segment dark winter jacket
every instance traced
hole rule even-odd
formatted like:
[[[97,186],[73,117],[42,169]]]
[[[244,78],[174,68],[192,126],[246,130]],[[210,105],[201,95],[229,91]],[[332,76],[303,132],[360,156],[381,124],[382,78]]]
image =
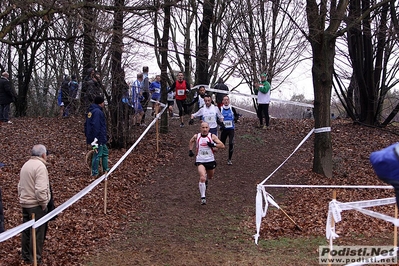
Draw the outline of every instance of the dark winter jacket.
[[[223,93],[217,92],[216,95],[216,103],[221,104],[223,101],[224,96],[228,95]],[[223,83],[218,83],[214,88],[218,90],[222,90],[229,91],[228,87]]]
[[[1,77],[0,80],[0,104],[9,104],[15,101],[16,99],[16,94],[14,90],[13,90],[11,86],[11,82],[6,78],[5,77]]]
[[[88,110],[88,111],[85,124],[85,132],[87,145],[93,142],[96,137],[98,140],[98,145],[102,145],[107,143],[107,128],[105,116],[100,106],[96,104],[91,104]]]
[[[61,100],[64,104],[65,106],[69,105],[70,100],[69,95],[69,78],[65,78],[62,83],[61,86]]]

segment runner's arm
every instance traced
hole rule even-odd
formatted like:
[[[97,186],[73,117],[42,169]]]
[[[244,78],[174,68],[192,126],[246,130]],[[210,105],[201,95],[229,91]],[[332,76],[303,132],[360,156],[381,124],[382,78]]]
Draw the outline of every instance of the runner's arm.
[[[197,138],[197,134],[196,134],[190,139],[189,144],[189,150],[193,150],[195,142]]]
[[[225,146],[220,140],[217,136],[218,135],[212,134],[212,140],[215,144],[216,142],[216,148],[220,149],[224,149],[225,147]]]

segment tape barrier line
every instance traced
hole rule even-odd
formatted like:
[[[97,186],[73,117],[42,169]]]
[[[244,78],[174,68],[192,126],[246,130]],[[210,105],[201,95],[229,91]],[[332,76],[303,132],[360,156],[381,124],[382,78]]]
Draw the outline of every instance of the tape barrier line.
[[[149,130],[156,122],[157,120],[167,108],[167,104],[159,103],[164,107],[160,113],[153,120],[139,138],[132,146],[118,161],[110,170],[108,173],[103,175],[95,180],[85,188],[76,194],[71,198],[37,221],[33,220],[25,223],[13,228],[6,231],[0,234],[0,243],[10,238],[15,236],[20,233],[24,230],[30,227],[35,228],[39,227],[69,207],[77,201],[87,194],[110,175],[123,161],[131,152],[137,145]]]
[[[316,133],[331,132],[331,127],[321,127],[323,128],[318,128],[314,130],[315,135]]]
[[[242,93],[234,91],[228,91],[215,89],[208,86],[208,89],[206,86],[206,91],[216,92],[219,93],[235,95],[250,98],[257,99],[257,95],[249,94]],[[313,108],[314,106],[311,104],[304,103],[293,101],[283,100],[275,98],[270,98],[270,101],[273,102],[277,102],[281,103],[294,105]]]
[[[164,108],[162,109],[160,113],[158,113],[158,117],[154,118],[152,122],[151,122],[140,136],[136,141],[129,149],[118,161],[110,170],[107,175],[108,176],[118,167],[133,150],[143,138],[147,133],[151,127],[155,124],[159,116],[161,116],[164,111],[165,111],[167,107],[168,106],[164,104]]]
[[[289,160],[292,156],[303,144],[312,134],[313,134],[314,130],[313,128],[298,145],[294,150],[279,166],[267,177],[259,184],[262,185],[278,170]]]
[[[367,185],[294,185],[276,184],[271,184],[267,185],[262,185],[265,187],[274,187],[279,188],[277,187],[286,188],[333,188],[352,189],[393,189],[393,187],[391,186],[387,186]]]
[[[366,215],[379,219],[392,223],[396,226],[399,226],[399,219],[397,219],[387,215],[373,211],[365,209],[364,208],[372,207],[381,206],[392,204],[396,204],[396,197],[380,199],[351,202],[344,203],[333,200],[329,203],[328,214],[326,224],[326,239],[334,239],[340,236],[335,233],[335,229],[332,225],[333,218],[335,223],[342,221],[341,212],[345,210],[356,210]]]
[[[269,203],[279,209],[278,205],[270,194],[266,192],[265,188],[268,187],[300,188],[320,188],[329,189],[333,188],[352,189],[357,189],[361,188],[368,189],[393,189],[393,186],[366,186],[344,185],[283,185],[285,184],[277,185],[265,185],[257,184],[256,207],[256,234],[253,236],[255,240],[255,244],[258,244],[258,240],[260,235],[260,230],[262,218],[266,216]],[[331,220],[333,216],[336,221],[340,221],[340,212],[343,210],[379,206],[396,203],[396,198],[391,198],[360,201],[355,202],[343,203],[333,200],[329,205],[329,209],[326,226],[326,235],[328,239],[339,237],[335,232],[335,228],[331,226]],[[396,222],[396,218],[395,220],[388,216],[374,214],[367,210],[364,213],[371,216],[373,215],[391,222]]]
[[[247,110],[239,107],[235,106],[232,105],[232,107],[236,108],[236,109],[244,111],[250,113],[257,115],[257,113],[252,111]]]
[[[0,242],[2,242],[8,240],[8,239],[13,237],[20,233],[26,229],[33,226],[32,225],[36,222],[33,219],[31,220],[11,229],[7,230],[0,234]]]
[[[85,188],[76,194],[68,200],[52,211],[44,216],[36,222],[33,226],[33,228],[36,228],[47,222],[56,215],[60,213],[64,210],[69,207],[74,203],[87,194],[95,187],[105,179],[106,175],[105,174],[95,180]]]

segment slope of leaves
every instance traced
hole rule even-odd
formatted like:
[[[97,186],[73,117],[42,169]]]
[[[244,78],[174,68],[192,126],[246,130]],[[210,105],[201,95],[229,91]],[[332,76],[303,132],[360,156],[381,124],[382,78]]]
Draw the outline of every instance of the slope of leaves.
[[[109,178],[113,181],[108,183],[107,206],[107,214],[104,214],[104,182],[49,223],[49,229],[44,250],[44,265],[82,265],[86,255],[94,254],[100,249],[104,249],[110,240],[124,239],[124,235],[130,224],[138,219],[142,200],[145,196],[141,188],[150,184],[155,180],[148,177],[154,172],[155,163],[161,167],[169,163],[177,157],[176,151],[182,144],[185,148],[192,134],[192,130],[178,131],[184,135],[177,137],[178,123],[171,124],[171,134],[160,135],[160,153],[156,152],[155,130],[151,131]],[[93,181],[84,159],[88,150],[83,133],[83,118],[73,117],[67,119],[49,118],[24,118],[14,119],[14,124],[0,126],[1,148],[0,161],[6,164],[1,173],[0,184],[2,188],[6,230],[21,224],[22,217],[17,195],[17,185],[19,178],[19,170],[29,157],[30,150],[33,145],[39,143],[46,145],[51,152],[48,167],[56,205],[63,203]],[[382,148],[397,141],[399,137],[387,131],[355,125],[346,120],[334,120],[332,126],[334,178],[328,179],[311,172],[313,155],[313,136],[297,151],[287,163],[268,180],[265,184],[293,184],[382,185],[375,175],[368,161],[369,155],[372,151]],[[246,156],[240,156],[240,164],[244,166],[252,165],[259,158],[267,160],[267,165],[254,165],[264,169],[238,168],[236,174],[263,176],[273,171],[294,149],[313,127],[313,120],[273,120],[271,129],[266,132],[253,127],[255,121],[247,119],[240,122],[238,140],[235,148]],[[296,189],[274,188],[267,191],[274,195],[279,204],[301,227],[302,231],[295,230],[295,226],[278,210],[270,208],[266,217],[262,223],[261,239],[313,235],[324,235],[328,203],[331,199],[332,189]],[[338,233],[342,236],[350,236],[357,232],[370,236],[376,233],[391,231],[392,226],[355,212],[348,212],[337,226]],[[394,196],[392,190],[352,189],[339,189],[336,195],[341,202],[388,197]],[[0,244],[0,265],[20,265],[20,237],[15,237]],[[241,222],[242,227],[250,228],[255,232],[254,209],[248,215],[247,219]],[[111,166],[116,163],[126,150],[110,150]],[[392,215],[394,208],[390,206],[384,206],[375,210]],[[254,197],[255,183],[241,194]],[[175,170],[167,174],[171,176],[181,175],[178,162]],[[135,128],[133,134],[136,139],[143,129]],[[253,241],[248,235],[246,240]],[[174,189],[166,187],[161,189]]]
[[[44,264],[49,265],[79,265],[79,260],[83,255],[93,251],[98,246],[102,246],[111,235],[117,237],[118,233],[123,231],[131,219],[135,219],[135,214],[141,196],[140,187],[145,177],[152,171],[151,166],[155,161],[161,164],[166,163],[172,154],[169,150],[161,145],[161,153],[156,153],[154,134],[150,134],[144,139],[145,145],[139,144],[135,149],[112,175],[112,182],[108,182],[107,207],[107,215],[104,214],[104,182],[95,188],[88,194],[59,215],[55,221],[49,222],[49,228],[45,245]],[[0,185],[2,189],[6,230],[21,224],[22,220],[22,213],[18,202],[17,189],[20,168],[29,158],[30,151],[33,145],[40,143],[45,145],[51,153],[48,159],[48,169],[56,205],[63,203],[94,181],[85,161],[85,155],[88,150],[83,131],[84,118],[72,117],[67,119],[49,118],[27,118],[13,119],[14,123],[10,125],[1,125],[0,132],[2,141],[0,145],[2,152],[0,156],[0,161],[6,164],[1,173]],[[0,265],[20,265],[20,237],[15,237],[0,244]],[[110,155],[110,167],[124,155],[126,150],[111,150]],[[169,135],[163,135],[160,140],[171,139]],[[172,141],[163,141],[164,144]]]
[[[377,178],[369,161],[369,156],[371,152],[378,150],[398,141],[397,130],[394,126],[384,130],[357,125],[345,120],[334,120],[332,127],[333,165],[333,178],[325,178],[311,171],[313,159],[313,144],[311,140],[302,147],[288,164],[292,167],[287,171],[285,176],[281,178],[288,184],[325,185],[387,185]],[[296,230],[295,226],[278,210],[272,208],[268,213],[266,222],[262,223],[262,236],[266,238],[274,238],[286,235],[325,235],[325,230],[328,208],[328,204],[333,196],[333,189],[301,188],[284,189],[285,194],[281,206],[300,226],[302,231]],[[357,233],[369,237],[383,233],[392,232],[393,226],[386,222],[366,216],[355,211],[345,211],[342,215],[343,220],[336,225],[337,233],[342,237],[350,237]],[[336,189],[337,201],[346,202],[390,197],[394,196],[393,190],[389,189]],[[371,208],[371,210],[394,216],[394,205]]]

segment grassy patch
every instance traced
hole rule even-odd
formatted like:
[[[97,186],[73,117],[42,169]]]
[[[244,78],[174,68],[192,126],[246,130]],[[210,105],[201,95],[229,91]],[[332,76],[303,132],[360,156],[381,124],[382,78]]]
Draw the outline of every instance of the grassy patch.
[[[251,134],[244,134],[238,137],[241,139],[246,140],[259,144],[263,144],[264,142],[263,138],[262,138],[259,136],[258,136]]]

